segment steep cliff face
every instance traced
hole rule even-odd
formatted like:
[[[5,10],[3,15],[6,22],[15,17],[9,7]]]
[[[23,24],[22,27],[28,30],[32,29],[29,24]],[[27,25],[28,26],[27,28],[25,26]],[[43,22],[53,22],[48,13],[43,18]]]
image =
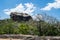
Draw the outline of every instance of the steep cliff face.
[[[26,13],[21,13],[15,12],[11,12],[10,17],[15,21],[30,21],[28,20],[32,19],[32,17]]]

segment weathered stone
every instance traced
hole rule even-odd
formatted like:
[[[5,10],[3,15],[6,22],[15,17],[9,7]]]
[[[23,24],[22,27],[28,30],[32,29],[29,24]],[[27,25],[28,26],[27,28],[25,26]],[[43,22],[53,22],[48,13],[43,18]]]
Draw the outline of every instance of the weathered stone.
[[[32,19],[32,17],[26,13],[21,13],[15,12],[11,12],[10,17],[15,21],[30,21],[28,20]]]

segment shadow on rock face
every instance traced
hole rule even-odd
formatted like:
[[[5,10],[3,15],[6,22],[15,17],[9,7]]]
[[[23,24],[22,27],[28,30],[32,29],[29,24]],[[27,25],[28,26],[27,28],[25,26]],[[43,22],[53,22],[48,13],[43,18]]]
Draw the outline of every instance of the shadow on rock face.
[[[12,20],[17,21],[30,21],[28,20],[32,19],[32,17],[26,13],[21,13],[15,12],[11,12],[10,16]]]

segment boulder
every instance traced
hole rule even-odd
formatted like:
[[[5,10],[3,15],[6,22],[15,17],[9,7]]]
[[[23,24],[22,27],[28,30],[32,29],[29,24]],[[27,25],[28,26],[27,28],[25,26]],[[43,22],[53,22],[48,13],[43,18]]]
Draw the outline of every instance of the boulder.
[[[32,19],[32,17],[26,13],[21,13],[15,12],[11,12],[10,16],[12,20],[13,19],[15,21],[30,21],[28,20]]]

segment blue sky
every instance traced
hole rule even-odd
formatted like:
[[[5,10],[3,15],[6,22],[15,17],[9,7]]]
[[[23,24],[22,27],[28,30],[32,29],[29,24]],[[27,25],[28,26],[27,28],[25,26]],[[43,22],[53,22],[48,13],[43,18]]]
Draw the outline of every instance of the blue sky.
[[[10,13],[12,9],[15,11],[17,10],[17,8],[20,8],[18,6],[22,6],[22,10],[24,8],[26,9],[27,8],[27,10],[23,12],[27,12],[27,11],[29,8],[27,8],[27,5],[30,5],[33,9],[29,11],[28,13],[36,14],[39,13],[42,14],[42,12],[44,12],[47,13],[48,15],[52,16],[60,20],[60,0],[0,0],[0,19],[6,19],[6,18],[9,18],[9,15],[7,13]],[[18,9],[18,11],[22,11]],[[10,10],[10,12],[6,12]],[[27,4],[25,5],[25,4]],[[25,7],[26,6],[26,7]],[[36,7],[36,8],[35,7]],[[15,9],[16,9],[16,10]],[[43,13],[44,14],[44,13]]]

